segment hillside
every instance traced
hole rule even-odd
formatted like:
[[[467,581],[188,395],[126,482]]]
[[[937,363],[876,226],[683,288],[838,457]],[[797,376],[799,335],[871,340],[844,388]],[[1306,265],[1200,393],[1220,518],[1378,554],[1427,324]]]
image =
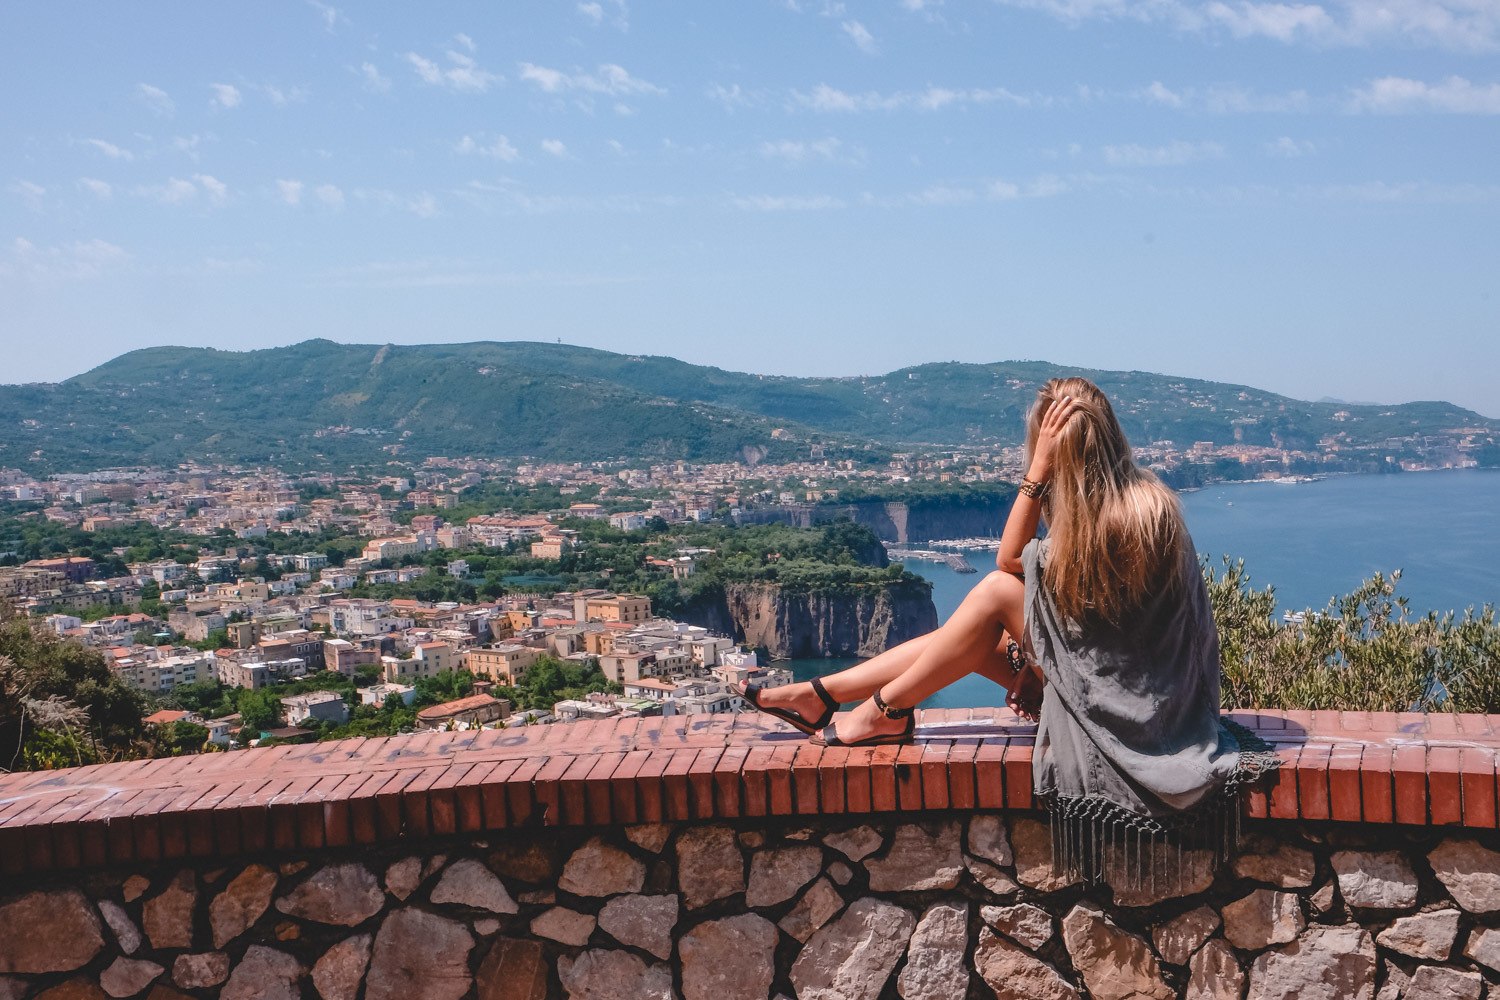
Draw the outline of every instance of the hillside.
[[[935,363],[870,377],[798,378],[733,372],[660,357],[626,355],[562,345],[517,342],[408,346],[342,345],[316,340],[282,348],[243,352],[164,347],[131,352],[63,383],[0,387],[0,464],[45,471],[195,460],[230,463],[351,464],[442,454],[577,460],[609,459],[770,460],[807,455],[808,442],[823,442],[828,453],[878,461],[902,446],[1008,445],[1020,442],[1024,409],[1045,379],[1075,373],[1092,378],[1112,396],[1127,432],[1137,445],[1165,439],[1312,448],[1326,435],[1342,432],[1354,447],[1412,435],[1438,435],[1466,426],[1494,436],[1500,423],[1440,401],[1381,406],[1299,401],[1249,387],[1145,373],[1073,369],[1041,362]]]

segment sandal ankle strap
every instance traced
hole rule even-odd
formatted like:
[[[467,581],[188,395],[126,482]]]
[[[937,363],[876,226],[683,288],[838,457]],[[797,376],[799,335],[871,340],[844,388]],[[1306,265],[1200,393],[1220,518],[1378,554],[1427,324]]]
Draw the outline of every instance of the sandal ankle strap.
[[[878,689],[872,695],[874,703],[885,717],[892,719],[906,718],[913,714],[915,706],[903,708],[892,708],[883,700]]]

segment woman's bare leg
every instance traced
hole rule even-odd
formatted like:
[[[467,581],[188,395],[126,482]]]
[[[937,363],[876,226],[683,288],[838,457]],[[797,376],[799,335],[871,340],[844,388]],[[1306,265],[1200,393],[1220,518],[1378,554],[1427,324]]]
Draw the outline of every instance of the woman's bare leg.
[[[933,642],[957,622],[982,619],[986,614],[995,614],[993,636],[987,649],[977,649],[950,678],[933,686],[929,694],[969,672],[978,672],[1005,689],[1011,676],[1006,648],[1010,634],[1020,634],[1020,589],[1015,595],[1014,631],[1000,624],[995,602],[1005,597],[997,589],[1009,590],[1004,583],[996,584],[989,577],[1002,576],[1020,586],[1020,581],[1006,574],[993,573],[979,582],[950,620],[937,630],[904,642],[866,661],[823,677],[822,681],[829,694],[842,703],[863,700],[910,671]],[[801,682],[763,691],[759,699],[765,704],[793,711],[807,719],[816,719],[825,708],[809,682]],[[923,695],[913,701],[891,702],[891,690],[882,695],[895,707],[914,703],[929,695]]]
[[[972,671],[989,675],[1003,634],[1024,635],[1024,583],[1013,575],[996,571],[986,576],[973,588],[947,622],[931,634],[909,666],[880,686],[883,699],[893,708],[911,707]],[[889,720],[869,700],[839,718],[838,736],[845,741],[861,739],[874,734],[897,732],[905,726],[904,720]]]

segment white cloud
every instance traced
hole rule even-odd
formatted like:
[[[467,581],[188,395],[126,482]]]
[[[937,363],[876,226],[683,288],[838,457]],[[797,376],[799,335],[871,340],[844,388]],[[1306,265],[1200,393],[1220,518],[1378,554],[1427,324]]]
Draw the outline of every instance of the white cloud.
[[[155,86],[142,82],[137,85],[137,97],[143,101],[152,112],[163,117],[171,117],[175,112],[175,103],[165,91]]]
[[[209,88],[214,92],[209,104],[222,109],[232,109],[240,105],[242,98],[240,90],[235,85],[220,83],[212,83]]]
[[[1332,200],[1378,203],[1472,204],[1500,202],[1500,185],[1467,183],[1401,182],[1370,181],[1362,183],[1335,185],[1299,189],[1299,195]]]
[[[907,11],[916,12],[923,12],[942,5],[943,0],[900,0],[900,6]]]
[[[878,55],[880,50],[875,38],[861,22],[852,19],[842,22],[841,29],[846,36],[863,52],[868,55]]]
[[[19,179],[10,185],[8,189],[11,193],[18,195],[32,210],[40,210],[42,202],[47,189],[43,186],[27,180]]]
[[[373,93],[387,93],[391,88],[391,81],[381,73],[377,67],[371,62],[363,62],[360,68],[361,77],[365,88]]]
[[[323,3],[318,0],[307,0],[309,6],[318,12],[326,31],[332,33],[339,22],[347,20],[339,9],[331,5]]]
[[[420,218],[430,218],[438,214],[438,204],[434,196],[424,191],[408,204],[408,209]]]
[[[548,138],[541,140],[540,145],[541,149],[548,154],[558,158],[567,158],[569,155],[565,143],[560,140]]]
[[[763,103],[764,96],[758,93],[752,93],[743,89],[738,83],[727,86],[715,83],[708,87],[705,91],[705,95],[711,100],[720,104],[727,110],[732,111],[737,108],[756,106]]]
[[[98,238],[50,247],[41,247],[22,237],[17,237],[11,242],[9,255],[0,258],[0,277],[15,277],[35,281],[78,280],[95,278],[129,259],[129,255],[119,246]]]
[[[1354,93],[1350,106],[1353,111],[1389,114],[1424,112],[1478,115],[1500,115],[1500,83],[1475,84],[1462,77],[1451,76],[1437,83],[1392,76],[1376,79]]]
[[[341,189],[331,184],[322,184],[315,189],[314,194],[323,205],[335,209],[341,209],[345,203],[345,198]]]
[[[425,83],[464,93],[484,93],[492,86],[503,82],[503,77],[479,66],[473,56],[474,42],[469,36],[460,34],[455,39],[456,44],[469,50],[465,53],[452,48],[445,51],[446,66],[413,52],[406,53],[405,57],[420,79]]]
[[[628,6],[625,0],[605,0],[608,4],[594,0],[587,0],[587,2],[579,2],[574,6],[577,13],[593,27],[601,27],[607,18],[612,25],[622,31],[627,31],[629,27]]]
[[[1113,166],[1134,167],[1184,165],[1190,163],[1223,158],[1226,152],[1221,144],[1209,141],[1195,142],[1177,140],[1162,146],[1144,146],[1136,144],[1112,145],[1104,147],[1104,157],[1106,162]]]
[[[300,180],[288,179],[277,179],[276,184],[279,198],[287,205],[295,206],[300,204],[304,185]]]
[[[226,185],[211,175],[203,174],[194,174],[193,178],[201,187],[213,204],[223,204],[227,199],[228,190]]]
[[[640,95],[664,95],[666,90],[634,76],[618,64],[601,64],[593,74],[579,70],[570,73],[529,63],[520,63],[519,76],[547,93],[582,92],[617,96]]]
[[[185,204],[196,200],[199,194],[199,189],[192,181],[173,177],[158,185],[142,185],[134,189],[134,193],[138,196],[149,198],[163,204]]]
[[[839,159],[843,144],[838,138],[828,137],[816,140],[792,140],[788,139],[762,142],[759,148],[760,155],[769,159],[776,159],[795,164],[811,161],[822,161],[831,162]]]
[[[1159,81],[1154,81],[1141,92],[1147,100],[1173,108],[1181,108],[1185,102],[1182,95],[1169,89]]]
[[[383,208],[410,212],[422,218],[428,218],[438,214],[439,205],[435,197],[428,192],[412,197],[403,196],[387,189],[356,188],[351,193],[353,198],[362,203],[374,205]]]
[[[1004,88],[966,88],[956,89],[932,86],[920,91],[883,93],[874,91],[851,93],[821,83],[809,93],[792,91],[792,106],[827,113],[844,113],[905,110],[938,111],[950,106],[981,105],[1001,103],[1019,107],[1026,107],[1050,103],[1049,99],[1019,94]]]
[[[788,196],[754,195],[733,197],[729,202],[733,207],[748,211],[774,212],[779,211],[816,211],[842,208],[846,204],[840,199],[828,195],[808,196]]]
[[[271,84],[263,84],[255,86],[274,104],[279,107],[292,103],[300,103],[306,100],[306,91],[299,87],[284,88]]]
[[[496,159],[505,162],[516,162],[520,157],[519,151],[506,136],[502,134],[487,142],[482,133],[477,137],[466,134],[455,146],[455,152],[467,155],[475,154]]]
[[[464,33],[459,33],[454,36],[454,42],[472,54],[477,51],[477,46],[471,37]]]
[[[1267,38],[1282,42],[1323,46],[1430,45],[1462,51],[1486,52],[1500,48],[1500,6],[1489,0],[1329,0],[1325,3],[1246,0],[1008,0],[996,0],[1004,5],[1040,11],[1070,24],[1092,20],[1127,21],[1160,25],[1175,31],[1242,38]]]
[[[1264,148],[1267,155],[1282,158],[1294,159],[1313,154],[1316,150],[1316,144],[1309,140],[1299,140],[1286,136],[1282,136],[1265,144]]]
[[[80,188],[87,191],[103,201],[112,197],[113,191],[113,186],[105,181],[93,178],[81,178],[78,183]]]
[[[935,184],[911,196],[911,200],[917,204],[927,206],[954,206],[973,202],[978,197],[972,189],[944,184]]]
[[[83,141],[88,145],[92,146],[110,159],[130,162],[134,160],[134,154],[130,151],[105,140],[94,138],[90,138]]]

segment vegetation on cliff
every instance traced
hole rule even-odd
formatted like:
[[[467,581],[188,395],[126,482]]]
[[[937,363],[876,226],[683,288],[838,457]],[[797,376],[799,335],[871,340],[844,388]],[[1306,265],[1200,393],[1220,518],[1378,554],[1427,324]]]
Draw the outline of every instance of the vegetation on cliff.
[[[496,343],[407,346],[344,345],[315,340],[287,347],[247,352],[165,347],[131,352],[63,383],[0,387],[0,464],[43,471],[186,461],[348,465],[438,455],[526,456],[562,460],[606,459],[756,461],[808,458],[815,443],[827,458],[879,463],[902,442],[933,446],[1019,444],[1025,411],[1046,379],[1069,375],[1091,377],[1109,394],[1131,440],[1260,444],[1308,450],[1333,433],[1356,445],[1468,427],[1493,438],[1500,424],[1445,402],[1376,406],[1299,401],[1252,388],[1148,373],[1099,371],[1032,362],[930,364],[877,376],[833,378],[771,377],[692,365],[671,358],[634,356],[556,344]]]

